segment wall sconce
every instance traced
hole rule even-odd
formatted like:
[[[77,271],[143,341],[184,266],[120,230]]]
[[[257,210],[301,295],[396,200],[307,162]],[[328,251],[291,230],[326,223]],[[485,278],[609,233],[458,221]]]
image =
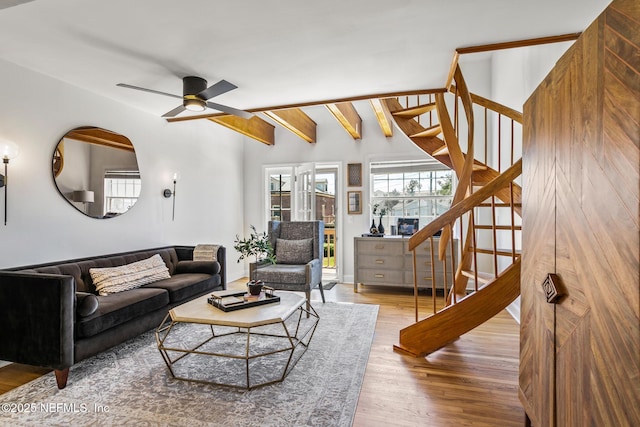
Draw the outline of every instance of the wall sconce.
[[[173,176],[173,191],[170,189],[164,189],[163,192],[163,196],[166,198],[172,197],[173,199],[172,218],[172,222],[175,218],[175,203],[176,185],[178,178],[179,180],[179,175],[176,171]]]
[[[18,146],[14,143],[8,140],[0,139],[0,157],[2,158],[4,165],[4,175],[0,175],[0,188],[5,186],[4,201],[4,224],[6,227],[7,221],[7,205],[8,201],[7,197],[8,189],[8,166],[9,160],[13,159],[18,156],[19,152]]]

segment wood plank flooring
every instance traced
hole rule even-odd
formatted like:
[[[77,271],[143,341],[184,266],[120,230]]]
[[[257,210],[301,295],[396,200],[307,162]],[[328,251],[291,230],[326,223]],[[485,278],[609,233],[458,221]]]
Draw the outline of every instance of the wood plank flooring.
[[[380,306],[374,339],[355,416],[353,427],[390,426],[432,426],[436,427],[463,426],[492,427],[523,426],[524,412],[517,396],[519,348],[519,325],[505,311],[453,343],[424,358],[415,358],[394,352],[392,346],[397,343],[399,330],[413,322],[414,316],[412,291],[373,287],[361,287],[360,293],[353,293],[353,284],[339,284],[329,291],[324,291],[327,301],[375,304]],[[48,372],[42,369],[13,364],[0,369],[0,394]],[[425,308],[420,310],[421,316],[428,316],[431,297],[420,296]],[[320,291],[314,290],[311,294],[315,304],[320,304]],[[245,280],[232,283],[229,287],[241,287]]]

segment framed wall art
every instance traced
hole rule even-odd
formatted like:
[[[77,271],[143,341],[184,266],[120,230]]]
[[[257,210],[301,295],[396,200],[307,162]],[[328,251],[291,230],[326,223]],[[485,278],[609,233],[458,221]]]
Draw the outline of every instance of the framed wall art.
[[[362,186],[362,163],[348,163],[347,166],[347,185],[351,187],[358,187]]]
[[[362,191],[347,191],[347,205],[348,209],[347,214],[362,214]]]

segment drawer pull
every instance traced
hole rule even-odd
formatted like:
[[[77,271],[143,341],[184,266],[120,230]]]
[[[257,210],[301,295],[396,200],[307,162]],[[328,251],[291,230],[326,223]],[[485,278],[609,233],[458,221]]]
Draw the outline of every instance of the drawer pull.
[[[378,278],[384,278],[384,274],[375,274],[375,277]]]
[[[384,244],[376,244],[375,247],[375,249],[384,249]]]
[[[376,259],[375,263],[378,264],[384,264],[384,260],[382,259]]]

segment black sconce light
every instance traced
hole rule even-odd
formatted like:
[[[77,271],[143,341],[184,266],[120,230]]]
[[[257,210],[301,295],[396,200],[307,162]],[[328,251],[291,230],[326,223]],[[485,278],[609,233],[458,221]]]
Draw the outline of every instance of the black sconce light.
[[[4,187],[4,224],[6,227],[7,221],[7,206],[8,200],[7,196],[8,190],[8,181],[7,177],[8,173],[8,166],[9,160],[14,159],[19,154],[19,150],[18,146],[14,143],[8,140],[0,139],[0,156],[4,164],[4,175],[0,175],[0,188]]]
[[[172,197],[173,199],[172,218],[172,222],[175,218],[175,203],[176,185],[179,175],[178,173],[174,173],[173,178],[173,190],[169,189],[164,189],[163,192],[163,196],[166,198]]]

